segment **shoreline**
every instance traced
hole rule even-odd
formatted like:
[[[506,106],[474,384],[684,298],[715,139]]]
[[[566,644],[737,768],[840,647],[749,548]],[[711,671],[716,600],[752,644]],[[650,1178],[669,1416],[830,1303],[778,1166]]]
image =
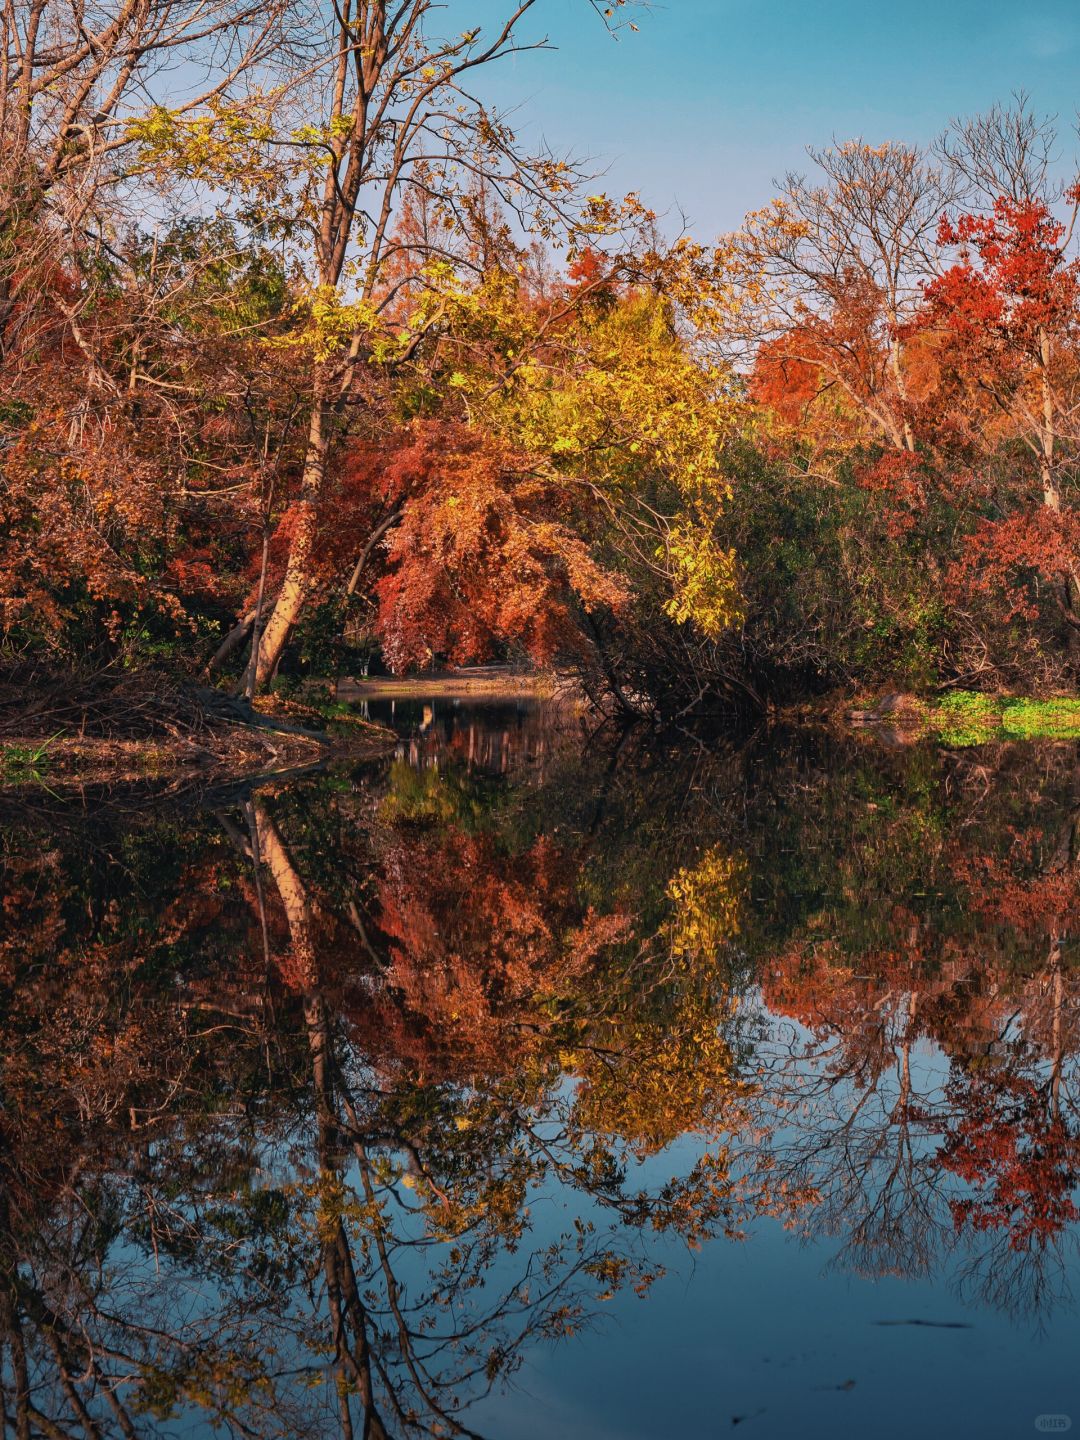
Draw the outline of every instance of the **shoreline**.
[[[343,760],[372,761],[391,752],[398,738],[383,726],[365,725],[357,734],[319,736],[261,727],[234,725],[192,737],[125,738],[6,735],[0,741],[0,791],[9,793],[35,788],[62,790],[84,786],[147,784],[228,784]]]
[[[887,692],[873,696],[851,694],[823,697],[815,702],[803,702],[775,710],[775,718],[791,723],[827,726],[851,735],[887,739],[892,743],[910,744],[927,738],[949,749],[999,742],[1054,741],[1080,741],[1080,695],[1029,696],[1003,692],[982,692],[952,689],[926,695],[909,692]]]
[[[160,784],[170,786],[227,784],[342,760],[360,763],[390,754],[400,738],[391,727],[351,714],[326,715],[315,706],[276,698],[258,703],[249,720],[223,719],[197,729],[173,726],[150,736],[77,736],[19,727],[0,737],[0,791],[10,793],[36,788],[65,790],[82,786]],[[934,697],[898,691],[874,697],[836,694],[771,710],[771,722],[828,728],[902,745],[929,738],[951,748],[1006,741],[1080,740],[1080,696],[1040,698],[949,690]],[[571,678],[552,671],[533,671],[487,666],[409,676],[347,677],[329,689],[335,705],[374,701],[470,700],[478,703],[523,700],[579,703],[583,695]]]
[[[519,670],[496,666],[478,666],[435,672],[425,675],[350,677],[339,679],[333,689],[334,698],[340,702],[371,700],[424,699],[539,699],[576,698],[579,693],[575,684],[570,678],[551,671]]]

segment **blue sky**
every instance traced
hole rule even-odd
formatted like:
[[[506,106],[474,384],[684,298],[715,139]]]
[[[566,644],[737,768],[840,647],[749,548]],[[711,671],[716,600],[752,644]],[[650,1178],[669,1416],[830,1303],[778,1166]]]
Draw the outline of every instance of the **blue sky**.
[[[680,208],[702,239],[737,224],[744,212],[769,200],[774,176],[804,165],[806,144],[846,138],[928,140],[955,115],[976,112],[1024,87],[1038,109],[1059,115],[1066,158],[1074,151],[1072,128],[1080,98],[1080,0],[898,0],[667,0],[633,16],[640,30],[612,41],[586,0],[539,0],[523,34],[549,34],[558,52],[517,57],[484,83],[484,94],[519,105],[519,130],[541,131],[554,148],[587,156],[608,174],[603,187],[614,193],[636,188],[648,203],[675,219]],[[464,29],[477,18],[487,28],[505,9],[505,0],[448,0],[445,29]]]

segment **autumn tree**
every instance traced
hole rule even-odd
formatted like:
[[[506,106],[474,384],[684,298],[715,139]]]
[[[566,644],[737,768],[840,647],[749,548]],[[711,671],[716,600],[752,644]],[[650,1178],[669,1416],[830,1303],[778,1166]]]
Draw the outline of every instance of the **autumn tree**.
[[[753,508],[805,536],[804,555],[819,550],[842,577],[842,604],[810,577],[799,579],[799,602],[781,621],[770,593],[784,582],[762,554],[764,593],[748,596],[750,644],[760,632],[763,659],[787,664],[799,636],[818,673],[855,676],[888,664],[872,658],[872,637],[890,635],[892,653],[909,652],[897,666],[920,682],[933,675],[1046,683],[1066,665],[1065,648],[1045,641],[1076,629],[1075,525],[1070,498],[1076,406],[1074,192],[1055,178],[1054,131],[1022,97],[955,125],[925,152],[893,141],[877,147],[856,141],[813,153],[821,178],[788,177],[774,206],[749,217],[738,246],[745,263],[746,314],[758,321],[758,334],[747,331],[750,397],[759,418],[737,530],[741,549],[760,551],[766,527],[756,531]],[[763,470],[783,477],[785,504],[774,508]]]
[[[5,483],[0,509],[0,624],[10,653],[44,654],[61,663],[117,654],[139,636],[163,645],[215,625],[242,597],[243,573],[266,507],[294,462],[302,407],[289,352],[263,352],[260,341],[282,327],[288,288],[279,262],[262,247],[243,243],[231,226],[187,222],[150,237],[136,233],[116,242],[114,258],[100,264],[88,290],[75,268],[60,287],[81,307],[77,319],[46,307],[8,359],[11,395],[0,411]]]
[[[1080,190],[1055,185],[1047,169],[1054,135],[1048,122],[1037,121],[1022,96],[1016,110],[996,109],[982,120],[958,127],[945,141],[945,151],[964,180],[970,208],[941,218],[937,238],[942,254],[953,261],[928,284],[912,332],[934,337],[942,367],[952,373],[957,392],[951,402],[968,413],[970,442],[983,469],[993,466],[995,446],[1013,445],[1030,457],[1025,467],[1018,453],[1009,487],[997,490],[959,556],[959,574],[980,589],[1012,592],[1012,607],[1033,619],[1036,607],[1023,590],[1025,576],[1042,575],[1070,627],[1076,628],[1076,522],[1071,501],[1077,439],[1077,324],[1080,272],[1072,247]]]
[[[79,314],[91,303],[94,290],[87,273],[82,287],[65,292],[56,263],[63,257],[97,253],[115,234],[116,196],[124,181],[139,118],[163,98],[157,91],[162,66],[186,66],[194,84],[176,109],[184,116],[200,115],[229,97],[278,50],[287,32],[287,5],[221,0],[208,5],[187,0],[152,0],[148,5],[106,0],[89,8],[61,0],[34,0],[25,6],[7,6],[0,21],[0,141],[0,347],[6,360],[19,332],[30,329],[46,295],[66,314],[77,344]]]
[[[720,303],[727,283],[726,256],[688,243],[603,256],[591,251],[565,275],[510,237],[504,215],[478,201],[473,243],[462,262],[472,277],[449,270],[419,277],[414,263],[399,256],[395,272],[403,284],[422,279],[427,303],[438,301],[439,321],[394,369],[393,383],[369,395],[328,470],[308,599],[346,608],[348,626],[377,644],[394,667],[439,656],[477,660],[517,647],[537,659],[572,658],[594,665],[613,629],[640,647],[654,624],[659,644],[682,631],[686,647],[715,641],[739,620],[738,578],[722,524],[727,491],[721,451],[739,427],[741,411],[729,368],[710,359],[696,343],[697,308]],[[396,232],[404,252],[420,242],[450,250],[462,240],[423,211]],[[292,520],[286,515],[271,542],[268,592],[284,581]],[[394,305],[399,319],[412,311],[398,290]]]
[[[204,489],[207,475],[205,391],[196,378],[222,366],[222,330],[237,330],[239,245],[234,231],[178,217],[168,204],[155,206],[156,233],[140,232],[135,218],[147,196],[134,173],[141,124],[163,99],[163,74],[182,71],[187,81],[175,111],[193,123],[252,93],[289,40],[293,15],[287,4],[189,3],[177,0],[83,6],[44,1],[7,8],[0,19],[0,360],[3,376],[0,433],[4,470],[0,579],[4,640],[16,656],[35,648],[94,653],[103,632],[112,640],[140,614],[157,611],[166,630],[186,624],[180,593],[193,591],[171,567],[177,520],[169,505],[188,490],[187,460],[203,463],[194,487]],[[204,594],[227,592],[207,547],[189,545],[188,577],[201,570]]]
[[[821,178],[790,174],[773,205],[748,217],[740,242],[753,285],[755,333],[759,351],[760,386],[769,387],[772,370],[796,366],[805,377],[806,409],[833,398],[860,420],[865,437],[909,453],[917,448],[914,409],[901,336],[902,327],[920,303],[920,283],[933,273],[936,225],[956,186],[948,170],[925,151],[894,141],[875,146],[855,140],[823,150],[809,150]]]
[[[477,27],[443,39],[431,29],[434,8],[429,0],[394,7],[381,0],[361,0],[355,8],[328,18],[326,29],[311,35],[290,101],[265,120],[203,128],[162,107],[143,129],[144,159],[167,173],[185,173],[238,189],[245,211],[287,235],[305,269],[307,325],[305,343],[312,367],[307,446],[296,495],[290,510],[289,562],[259,642],[255,679],[264,685],[278,665],[285,643],[309,596],[317,553],[319,509],[333,444],[344,412],[358,401],[365,373],[408,357],[437,318],[438,306],[418,304],[405,328],[388,320],[395,292],[384,284],[397,250],[393,238],[398,211],[411,190],[426,192],[451,215],[476,176],[528,225],[547,233],[572,216],[575,191],[569,166],[545,154],[530,155],[518,144],[505,122],[472,94],[472,73],[544,41],[523,41],[520,27],[535,0],[516,5],[488,37]]]
[[[587,262],[593,271],[524,286],[505,275],[493,274],[483,289],[451,311],[462,328],[449,334],[446,350],[451,385],[470,418],[521,447],[597,560],[620,579],[626,603],[586,608],[582,626],[605,691],[627,707],[658,704],[678,689],[677,665],[667,664],[674,650],[686,663],[683,678],[709,666],[712,646],[739,625],[740,601],[737,561],[725,534],[724,511],[730,489],[724,472],[724,449],[738,433],[744,414],[729,364],[705,349],[706,317],[727,305],[731,292],[729,254],[681,241],[670,246],[630,249],[601,262],[594,253]]]

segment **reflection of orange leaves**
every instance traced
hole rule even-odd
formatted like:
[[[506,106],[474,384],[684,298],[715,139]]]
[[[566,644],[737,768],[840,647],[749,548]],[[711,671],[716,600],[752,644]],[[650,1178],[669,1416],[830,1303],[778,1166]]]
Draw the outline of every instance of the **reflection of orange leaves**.
[[[985,954],[946,939],[932,959],[921,948],[934,937],[923,934],[916,917],[899,905],[891,915],[892,949],[883,944],[852,957],[832,941],[812,943],[796,940],[774,957],[762,974],[762,993],[772,1011],[789,1016],[819,1037],[840,1036],[845,1064],[869,1079],[893,1062],[896,1041],[926,1035],[951,1053],[973,1053],[996,1039],[1015,1004],[999,993],[999,986],[988,973]]]
[[[952,867],[955,878],[966,887],[970,908],[984,917],[1026,935],[1043,934],[1070,928],[1080,914],[1080,875],[1073,868],[1057,868],[1045,873],[1039,870],[1038,853],[1043,836],[1038,832],[1016,835],[1012,851],[1007,857],[983,854],[957,857]]]
[[[510,1054],[529,1048],[544,1027],[544,1014],[534,1006],[539,997],[553,995],[625,931],[622,918],[583,912],[573,887],[573,869],[550,841],[542,838],[520,856],[501,855],[491,839],[450,828],[436,840],[420,839],[396,843],[386,856],[379,892],[379,926],[389,942],[391,962],[387,976],[390,998],[410,1016],[411,1039],[433,1058],[440,1053],[467,1066],[505,1064]]]
[[[958,1111],[939,1156],[941,1167],[968,1182],[976,1193],[952,1201],[953,1219],[958,1230],[969,1225],[975,1230],[1006,1229],[1012,1249],[1020,1250],[1053,1235],[1080,1218],[1080,1212],[1071,1195],[1080,1167],[1080,1137],[1071,1134],[1060,1117],[1047,1112],[1045,1096],[1030,1079],[1003,1071],[974,1074],[965,1071],[953,1076],[947,1094]]]
[[[130,1144],[130,1127],[162,1114],[178,1095],[178,1082],[202,1051],[207,1027],[197,1012],[238,1006],[258,1010],[245,955],[261,955],[261,937],[252,933],[253,916],[232,882],[239,862],[225,849],[188,850],[184,834],[185,852],[194,856],[166,885],[148,884],[145,852],[112,863],[104,884],[95,847],[28,845],[0,856],[0,892],[20,902],[0,911],[0,1004],[6,1018],[0,1070],[9,1163],[4,1182],[31,1185],[33,1206],[68,1174],[71,1164],[112,1167],[116,1145]],[[241,1026],[228,1038],[214,1039],[219,1061],[241,1040]],[[176,843],[174,824],[156,840],[161,847]],[[205,963],[226,956],[228,964]]]
[[[795,941],[772,960],[761,975],[762,994],[771,1011],[792,1017],[818,1037],[833,1035],[842,1037],[842,1067],[863,1083],[871,1083],[894,1059],[890,1021],[903,1004],[904,992],[900,989],[890,1003],[882,1004],[882,981],[875,972],[884,960],[886,969],[899,962],[897,956],[860,956],[857,970],[833,941],[805,945]]]
[[[860,955],[856,969],[835,942],[803,943],[796,941],[777,954],[763,971],[761,980],[763,996],[772,1011],[792,1017],[815,1032],[838,1029],[851,1036],[858,1032],[872,1010],[872,998],[880,992],[883,972],[888,973],[901,963],[899,955],[891,954]]]

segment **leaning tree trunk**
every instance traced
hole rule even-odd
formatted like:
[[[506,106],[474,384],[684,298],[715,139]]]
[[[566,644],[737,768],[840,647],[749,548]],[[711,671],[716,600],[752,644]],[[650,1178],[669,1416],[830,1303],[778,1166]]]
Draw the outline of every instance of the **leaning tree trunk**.
[[[318,504],[325,476],[328,443],[329,413],[322,393],[317,396],[310,424],[301,495],[292,511],[293,529],[285,576],[272,612],[258,639],[258,652],[255,669],[255,688],[262,691],[276,672],[289,635],[301,616],[310,591],[315,563],[318,521]]]
[[[254,802],[255,831],[258,847],[255,864],[266,863],[285,910],[290,938],[288,961],[278,963],[284,977],[292,987],[306,994],[314,991],[318,981],[313,917],[306,886],[265,803]]]

